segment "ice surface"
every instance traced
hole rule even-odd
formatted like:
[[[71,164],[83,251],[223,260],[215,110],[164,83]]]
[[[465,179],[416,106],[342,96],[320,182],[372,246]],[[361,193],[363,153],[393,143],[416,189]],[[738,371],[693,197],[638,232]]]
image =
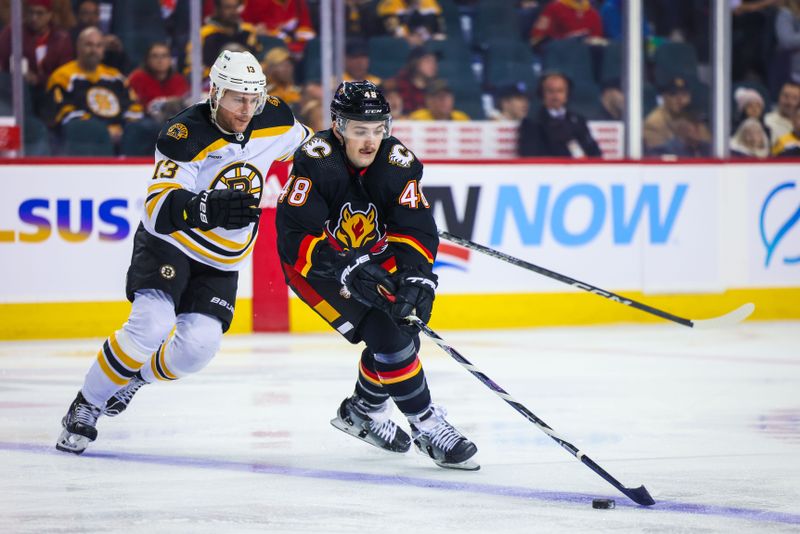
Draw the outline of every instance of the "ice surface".
[[[333,334],[225,336],[220,354],[204,371],[180,381],[144,387],[124,415],[99,420],[99,437],[82,457],[58,452],[53,448],[64,415],[102,341],[0,342],[0,532],[375,532],[729,532],[800,532],[800,322],[748,322],[728,330],[697,331],[671,325],[598,327],[476,332],[440,332],[444,340],[627,487],[644,484],[658,503],[650,509],[636,506],[507,405],[431,342],[425,339],[421,356],[435,400],[448,408],[448,418],[479,446],[480,472],[445,471],[413,451],[404,455],[383,452],[336,430],[328,424],[341,400],[352,392],[360,350]],[[615,498],[616,510],[593,510],[592,498]]]

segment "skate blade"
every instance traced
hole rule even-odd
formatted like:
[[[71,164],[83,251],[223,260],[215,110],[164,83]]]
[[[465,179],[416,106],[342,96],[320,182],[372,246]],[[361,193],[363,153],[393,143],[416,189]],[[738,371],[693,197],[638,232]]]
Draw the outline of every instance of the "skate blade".
[[[443,468],[449,469],[453,469],[471,471],[476,471],[480,469],[480,465],[473,460],[469,459],[462,462],[456,463],[450,463],[440,462],[434,461],[437,465]]]
[[[75,454],[82,454],[92,440],[84,436],[73,434],[66,430],[63,430],[56,444],[56,449],[63,452],[67,452]]]
[[[330,421],[332,426],[360,440],[384,451],[402,454],[408,451],[410,447],[410,442],[409,447],[404,450],[393,450],[390,448],[386,448],[366,439],[361,436],[358,428],[349,424],[337,417]]]

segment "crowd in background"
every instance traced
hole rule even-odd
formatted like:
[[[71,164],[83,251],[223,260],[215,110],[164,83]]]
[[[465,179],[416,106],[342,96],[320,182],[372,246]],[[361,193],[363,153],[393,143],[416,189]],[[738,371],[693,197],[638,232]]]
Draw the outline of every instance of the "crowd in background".
[[[397,120],[519,120],[519,156],[599,157],[600,151],[587,126],[587,121],[622,120],[626,100],[620,84],[622,67],[623,0],[346,0],[345,80],[369,79],[383,88]],[[190,63],[189,0],[23,0],[23,74],[25,82],[25,146],[27,155],[149,155],[162,123],[188,103]],[[800,0],[729,0],[733,10],[731,155],[744,157],[800,156]],[[709,16],[710,0],[645,0],[642,32],[646,49],[643,144],[645,156],[701,157],[710,155],[709,104],[710,61]],[[301,121],[318,130],[323,126],[318,29],[320,0],[203,0],[202,57],[204,77],[221,49],[248,50],[258,57],[269,82],[268,92],[287,102]],[[0,0],[0,115],[10,115],[10,0]]]

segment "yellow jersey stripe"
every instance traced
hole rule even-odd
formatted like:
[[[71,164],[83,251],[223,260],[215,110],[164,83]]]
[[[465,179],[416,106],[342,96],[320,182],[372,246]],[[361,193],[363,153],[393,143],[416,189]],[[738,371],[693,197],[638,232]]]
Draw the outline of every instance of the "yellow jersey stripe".
[[[278,126],[266,128],[256,129],[251,132],[250,138],[252,139],[257,138],[278,136],[283,134],[290,130],[293,126]]]
[[[228,248],[240,250],[247,246],[252,236],[252,232],[249,232],[244,242],[240,243],[224,238],[210,231],[204,231],[197,229],[198,233],[199,233],[210,241]]]
[[[149,218],[152,218],[154,210],[158,203],[171,189],[167,188],[148,201],[146,204],[146,210]]]
[[[326,238],[324,233],[318,237],[313,239],[310,243],[307,249],[305,257],[305,264],[302,269],[300,273],[303,277],[306,277],[309,271],[312,266],[311,259],[314,249],[319,242]]]
[[[165,183],[161,182],[163,183],[158,183],[150,185],[147,189],[148,195],[155,192],[160,191],[164,189],[172,189],[181,188],[180,184],[168,182],[169,183]]]
[[[433,264],[433,259],[427,251],[420,247],[417,243],[410,239],[396,236],[388,236],[387,239],[390,242],[394,242],[404,244],[414,249],[418,252],[425,258],[428,263]]]
[[[217,263],[230,264],[235,264],[245,259],[251,252],[255,243],[254,239],[247,248],[238,257],[230,258],[220,258],[210,253],[206,250],[190,241],[187,237],[180,232],[174,232],[176,233],[170,234],[173,238],[187,248]]]
[[[205,159],[207,155],[211,152],[215,151],[229,144],[225,139],[219,139],[209,145],[196,155],[191,161],[199,161]]]

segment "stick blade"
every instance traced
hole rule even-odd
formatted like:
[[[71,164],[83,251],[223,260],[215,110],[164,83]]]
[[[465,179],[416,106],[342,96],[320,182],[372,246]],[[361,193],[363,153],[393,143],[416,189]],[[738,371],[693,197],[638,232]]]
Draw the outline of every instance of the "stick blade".
[[[698,329],[709,329],[720,328],[734,325],[740,323],[752,314],[755,308],[754,303],[747,303],[724,315],[715,318],[702,320],[692,320],[692,327]]]
[[[645,487],[643,485],[636,488],[623,488],[622,491],[626,496],[636,503],[640,505],[647,506],[651,506],[655,504],[655,502]]]

